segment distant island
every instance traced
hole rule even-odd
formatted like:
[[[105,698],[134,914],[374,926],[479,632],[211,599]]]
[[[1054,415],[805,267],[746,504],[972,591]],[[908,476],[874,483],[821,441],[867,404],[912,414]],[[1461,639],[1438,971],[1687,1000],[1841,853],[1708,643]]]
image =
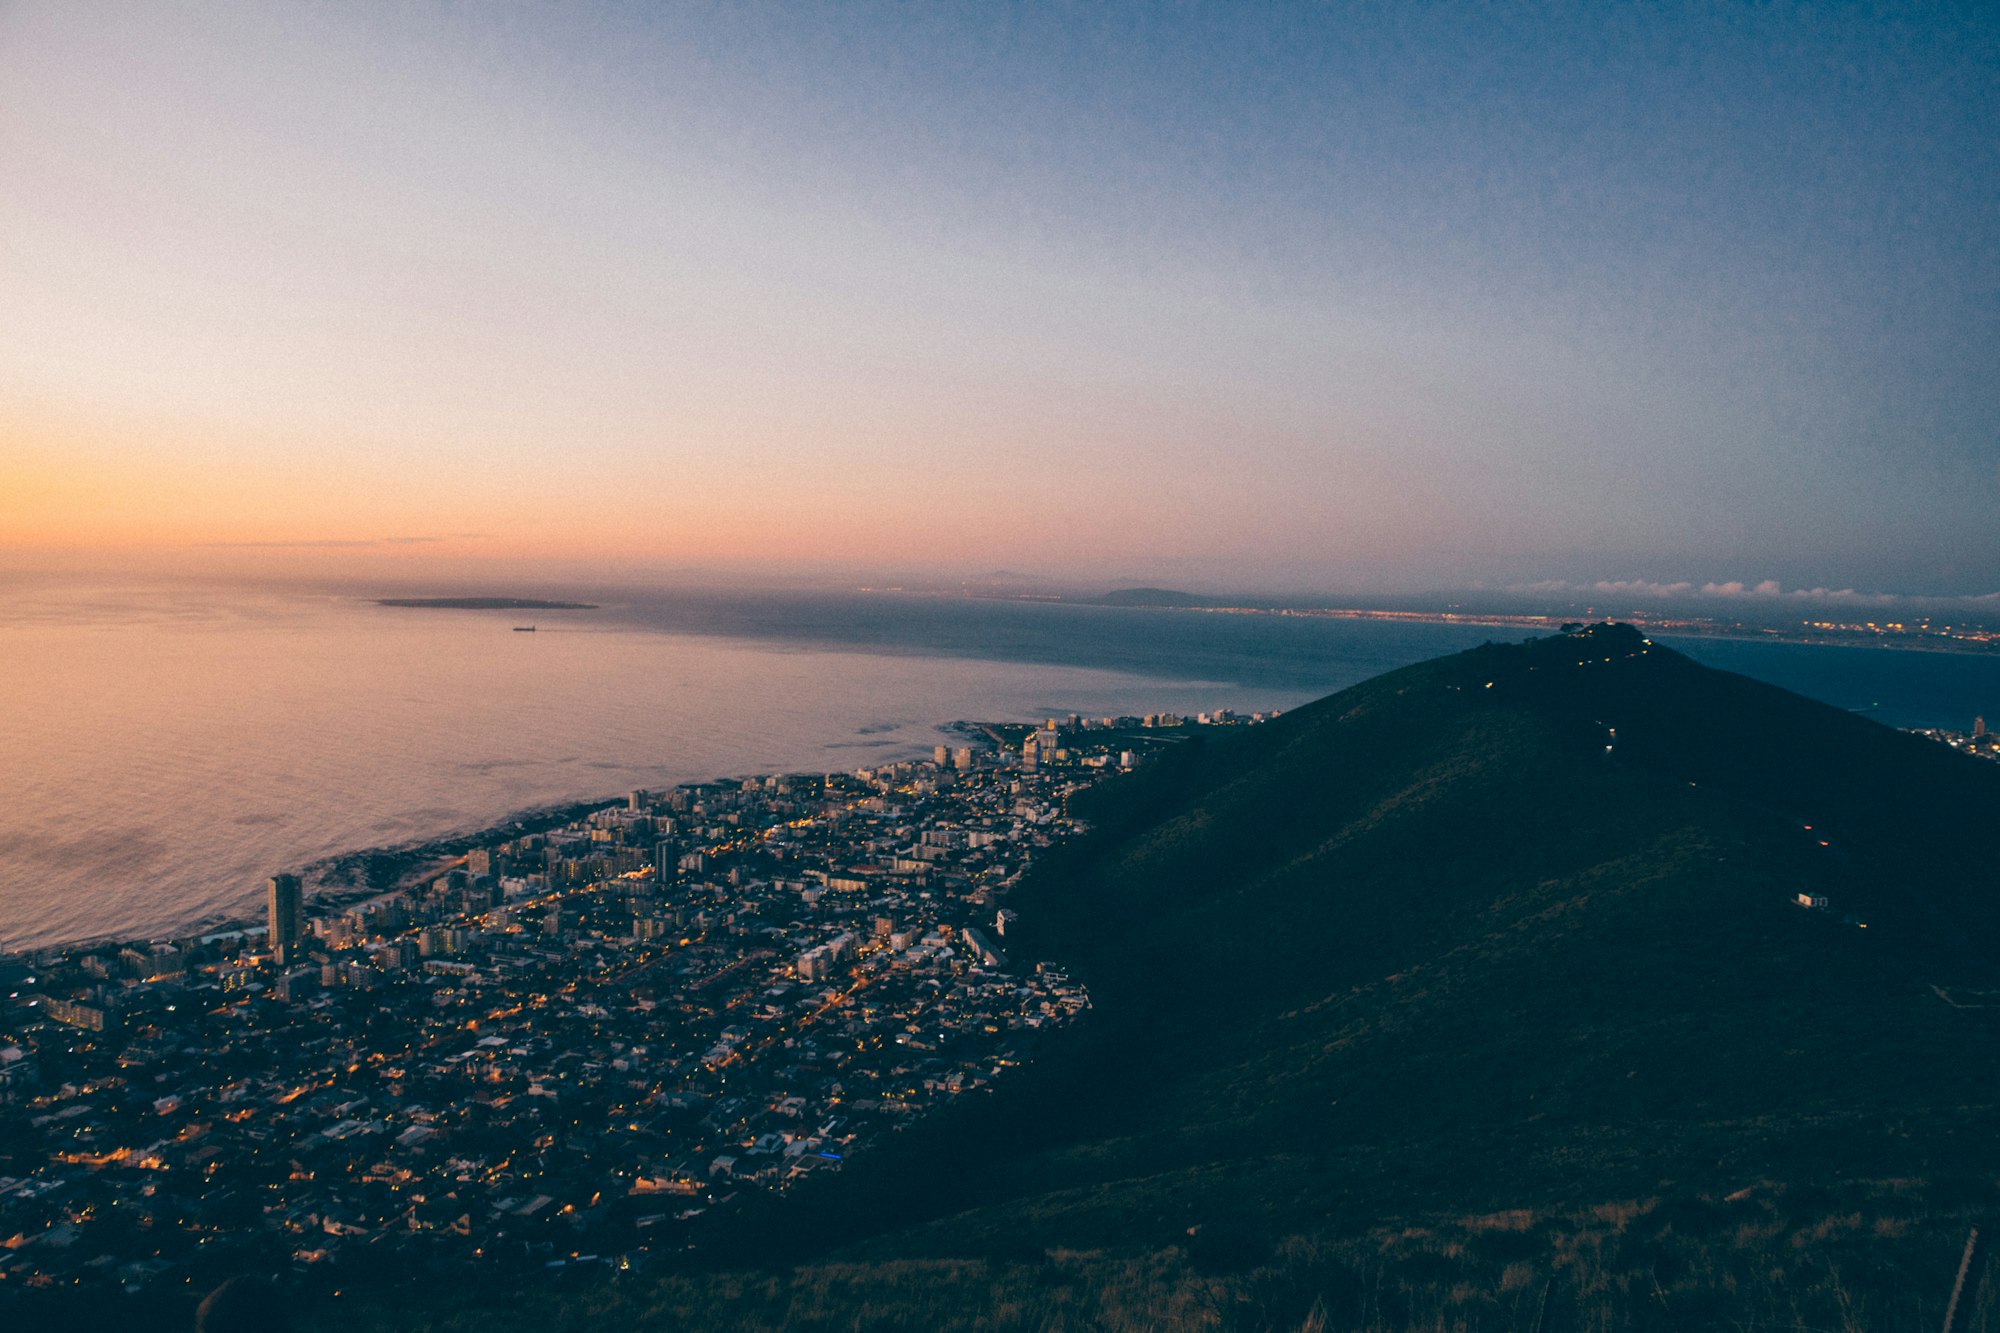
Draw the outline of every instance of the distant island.
[[[573,610],[598,609],[596,604],[517,598],[487,597],[443,597],[439,598],[390,598],[378,599],[376,604],[388,607],[438,609],[492,610]]]

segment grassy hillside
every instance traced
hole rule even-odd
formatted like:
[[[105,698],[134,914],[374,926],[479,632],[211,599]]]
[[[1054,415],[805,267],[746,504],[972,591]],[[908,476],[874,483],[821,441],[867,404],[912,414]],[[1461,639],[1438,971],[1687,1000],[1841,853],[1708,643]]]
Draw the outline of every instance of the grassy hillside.
[[[953,1253],[1023,1235],[1076,1246],[1175,1234],[1213,1215],[1263,1235],[1341,1217],[1364,1223],[1421,1209],[1484,1209],[1641,1193],[1669,1182],[1722,1189],[1775,1170],[1829,1180],[1993,1169],[1995,1009],[1979,1008],[1995,976],[1996,873],[1983,836],[2000,806],[2000,770],[1775,689],[1700,667],[1623,629],[1480,650],[1391,674],[1216,745],[1184,747],[1150,771],[1090,794],[1097,834],[1017,894],[1023,954],[1070,961],[1093,985],[1097,1019],[1067,1052],[967,1124],[936,1131],[959,1160],[943,1185],[912,1197],[886,1169],[840,1183],[839,1210],[908,1223],[914,1210],[961,1214],[891,1243]],[[1829,898],[1826,912],[1795,906],[1800,891]],[[910,1143],[910,1171],[933,1145]]]
[[[908,1133],[820,1190],[711,1238],[708,1262],[729,1267],[565,1298],[535,1318],[656,1327],[1561,1327],[1751,1323],[1872,1328],[1934,1326],[1966,1226],[1989,1205],[2000,1170],[2000,865],[1992,854],[2000,768],[1763,685],[1701,667],[1618,626],[1474,651],[1383,676],[1259,728],[1180,748],[1153,767],[1081,797],[1097,829],[1017,892],[1019,956],[1065,960],[1091,983],[1095,1013],[1051,1058],[979,1107]],[[1799,892],[1828,898],[1827,911],[1796,906]]]
[[[526,1290],[450,1281],[388,1299],[352,1293],[324,1305],[307,1327],[356,1333],[490,1333],[494,1330],[778,1330],[1049,1331],[1283,1330],[1287,1333],[1468,1329],[1571,1330],[1938,1330],[1958,1262],[1968,1213],[1908,1197],[1906,1185],[1834,1194],[1764,1186],[1729,1201],[1628,1200],[1555,1211],[1509,1210],[1350,1233],[1318,1232],[1291,1236],[1253,1263],[1219,1263],[1195,1238],[1176,1246],[949,1259],[824,1260],[796,1266],[623,1278],[594,1285]],[[1967,1303],[1967,1330],[1993,1328],[1996,1301],[1990,1280]]]

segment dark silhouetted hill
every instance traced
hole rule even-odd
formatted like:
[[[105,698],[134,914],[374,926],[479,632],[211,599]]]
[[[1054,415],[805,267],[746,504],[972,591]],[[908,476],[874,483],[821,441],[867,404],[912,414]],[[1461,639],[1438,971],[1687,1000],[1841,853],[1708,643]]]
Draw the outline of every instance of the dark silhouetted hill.
[[[1500,1327],[1936,1326],[1966,1223],[1992,1206],[2000,1173],[2000,863],[1994,854],[2000,767],[1680,656],[1619,625],[1484,648],[1391,673],[1262,725],[1186,743],[1142,771],[1077,795],[1092,834],[1047,859],[1014,894],[1009,953],[1067,964],[1091,986],[1094,1010],[1041,1061],[985,1101],[913,1128],[830,1182],[710,1239],[710,1263],[806,1265],[766,1279],[679,1276],[645,1299],[696,1320],[745,1327]],[[945,1319],[954,1296],[999,1315]]]
[[[1149,587],[1141,587],[1117,590],[1105,593],[1098,600],[1102,605],[1150,608],[1198,608],[1223,604],[1216,599],[1182,591]]]
[[[1700,666],[1620,625],[1481,649],[1391,673],[1255,728],[1179,748],[1153,768],[1078,797],[1096,832],[1046,865],[1014,897],[1013,953],[1068,963],[1091,985],[1095,1011],[1068,1050],[895,1165],[916,1171],[922,1150],[959,1154],[940,1186],[912,1193],[894,1169],[855,1172],[840,1208],[929,1228],[883,1244],[945,1254],[1021,1240],[1067,1246],[1174,1237],[1209,1220],[1262,1236],[1325,1222],[1646,1193],[1668,1186],[1732,1188],[1761,1177],[1836,1179],[1993,1173],[2000,1011],[2000,874],[1991,834],[2000,805],[2000,768],[1775,688]]]

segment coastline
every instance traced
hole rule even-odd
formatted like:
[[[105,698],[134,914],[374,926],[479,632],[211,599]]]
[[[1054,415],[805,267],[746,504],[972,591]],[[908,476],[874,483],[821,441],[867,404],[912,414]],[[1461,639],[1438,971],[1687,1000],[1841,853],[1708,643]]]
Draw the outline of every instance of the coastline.
[[[624,795],[608,795],[513,811],[482,827],[458,830],[399,845],[356,848],[302,864],[297,871],[308,886],[304,902],[308,916],[346,910],[399,895],[458,866],[476,846],[546,832],[625,801]],[[119,945],[168,943],[263,931],[265,925],[257,915],[217,914],[192,920],[169,934],[150,936],[106,934],[77,937],[24,948],[0,949],[0,965]],[[982,742],[990,738],[985,724],[959,720],[938,725],[939,732]],[[775,775],[738,773],[691,778],[675,785],[697,785]]]
[[[460,864],[471,848],[487,841],[519,837],[555,828],[622,800],[620,796],[608,796],[519,810],[481,828],[456,831],[397,846],[358,848],[306,863],[297,870],[308,886],[305,902],[308,916],[348,909],[401,893]],[[12,963],[72,952],[93,950],[116,945],[168,943],[263,931],[264,923],[255,915],[219,914],[193,919],[172,933],[154,936],[107,934],[78,937],[25,948],[0,949],[0,963]]]
[[[1612,620],[1631,624],[1649,635],[1819,647],[1888,648],[1893,650],[1980,656],[2000,654],[2000,631],[1981,626],[1974,637],[1903,627],[1903,622],[1829,622],[1809,633],[1790,627],[1719,621],[1699,616],[1658,616],[1632,609],[1608,615],[1593,610],[1561,614],[1378,609],[1361,607],[1187,604],[1116,601],[1055,595],[959,593],[908,589],[863,589],[908,596],[973,597],[990,600],[1069,605],[1101,609],[1469,627],[1558,632],[1563,624]]]
[[[365,827],[354,841],[330,837],[305,843],[312,853],[327,853],[293,861],[282,854],[268,858],[262,853],[239,858],[222,873],[216,865],[189,854],[173,863],[177,874],[182,866],[193,867],[183,878],[205,877],[207,882],[152,893],[153,909],[129,925],[104,912],[91,919],[78,911],[67,922],[77,929],[32,933],[29,928],[39,920],[24,907],[21,917],[23,941],[0,944],[0,957],[19,957],[141,938],[166,939],[233,930],[261,920],[262,876],[286,870],[300,871],[306,878],[308,902],[314,911],[336,911],[449,869],[446,863],[478,839],[499,837],[511,826],[556,819],[572,811],[593,809],[623,796],[620,791],[590,793],[591,776],[581,767],[564,771],[586,794],[552,805],[515,805],[503,799],[471,807],[458,824],[449,813],[435,824],[412,819],[391,834],[415,833],[409,841],[372,842]],[[1833,647],[1898,649],[1911,673],[1927,672],[1929,663],[1991,663],[1993,656],[1956,645],[1893,639],[1859,642],[1765,632],[1728,633],[1678,623],[1646,625],[1647,630],[1668,642],[1696,651],[1703,645],[1756,644],[1779,645],[1798,651]],[[1102,610],[1201,610],[1213,613],[1329,620],[1377,626],[1376,634],[1393,634],[1396,623],[1456,627],[1460,636],[1479,637],[1474,625],[1505,633],[1541,635],[1559,629],[1551,617],[1506,617],[1459,612],[1373,611],[1362,609],[1275,610],[1247,608],[1130,607]],[[1895,715],[1893,726],[1963,727],[1977,711],[1991,716],[1997,708],[1985,702],[1990,693],[1987,667],[1956,671],[1979,688],[1960,690],[1969,705],[1962,710],[1923,707],[1913,716]],[[853,766],[874,761],[880,740],[864,737],[829,743],[822,756],[786,755],[780,762]],[[1129,633],[1137,641],[1154,632],[1136,621],[1129,631],[1118,623],[1119,618],[1083,615],[1084,626],[1068,633],[1081,639],[1087,632],[1115,639]],[[680,775],[688,778],[747,771],[731,761],[749,757],[725,747],[708,747],[703,756],[707,762]],[[1894,685],[1870,685],[1869,690],[1843,698],[1828,690],[1821,697],[1842,706],[1894,699]],[[1162,628],[1158,641],[1171,649],[1186,641],[1201,642],[1210,631]],[[1281,642],[1317,643],[1321,638],[1345,640],[1345,631],[1330,629],[1320,634],[1300,625],[1298,634],[1282,636]],[[1049,642],[1062,646],[1062,634],[1051,630],[1029,644],[1029,662],[1045,662]],[[1263,641],[1248,623],[1241,633],[1222,634],[1223,625],[1212,623],[1217,639],[1231,645]],[[1785,655],[1746,649],[1732,669],[1761,674],[1751,656],[1780,658]],[[571,796],[565,780],[522,795]],[[1220,673],[1215,679],[1230,682],[1220,688],[1255,686],[1258,682]],[[862,645],[853,651],[899,652],[898,645]],[[1903,674],[1887,665],[1871,674],[1887,681]],[[939,731],[971,735],[961,723],[940,724]],[[1838,654],[1861,668],[1868,659],[1862,654]],[[945,706],[969,711],[981,705],[962,701]],[[1079,658],[1089,668],[1107,665],[1085,654]],[[1067,604],[1081,611],[1095,608],[1095,604],[1078,601]],[[454,617],[418,618],[463,625]],[[1773,661],[1768,679],[1777,679],[1779,662]],[[912,640],[930,645],[932,638],[912,634]],[[404,800],[398,808],[408,810],[419,803]],[[904,647],[899,650],[929,656],[924,650]],[[1125,664],[1111,661],[1106,669],[1119,669]],[[125,882],[136,889],[144,884],[140,880]],[[598,773],[595,780],[604,781],[608,774]],[[1875,662],[1889,661],[1878,653]]]
[[[1976,640],[1933,634],[1850,631],[1813,634],[1767,627],[1692,623],[1681,619],[1659,620],[1628,613],[1614,618],[1657,637],[1779,644],[1812,647],[1841,647],[1978,656],[2000,653],[2000,634]],[[1213,614],[1270,615],[1279,617],[1540,630],[1551,633],[1581,617],[1433,612],[1402,612],[1338,609],[1204,607],[1146,607],[1133,609],[1184,611]]]
[[[360,847],[305,863],[296,869],[306,884],[305,906],[308,917],[352,908],[397,896],[458,866],[474,847],[554,830],[627,799],[621,793],[511,811],[492,823],[477,828],[456,830],[400,845]],[[121,945],[171,943],[264,931],[262,919],[254,914],[219,914],[193,919],[171,933],[150,936],[107,934],[84,936],[24,948],[0,949],[0,965]],[[1011,724],[957,720],[935,724],[938,732],[983,747],[997,742],[992,728]],[[675,786],[693,786],[783,775],[739,772],[686,779]]]

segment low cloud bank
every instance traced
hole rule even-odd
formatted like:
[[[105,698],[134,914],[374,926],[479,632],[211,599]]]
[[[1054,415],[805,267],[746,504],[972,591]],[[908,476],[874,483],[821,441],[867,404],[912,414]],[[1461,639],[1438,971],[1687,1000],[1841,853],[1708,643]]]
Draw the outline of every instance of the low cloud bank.
[[[1818,586],[1787,588],[1774,578],[1753,582],[1738,580],[1696,582],[1685,580],[1666,582],[1641,579],[1581,581],[1547,580],[1511,586],[1508,591],[1520,594],[1578,596],[1597,598],[1624,597],[1651,600],[1739,600],[1765,604],[1788,603],[1869,608],[1950,609],[2000,607],[2000,592],[1969,596],[1945,597]]]

